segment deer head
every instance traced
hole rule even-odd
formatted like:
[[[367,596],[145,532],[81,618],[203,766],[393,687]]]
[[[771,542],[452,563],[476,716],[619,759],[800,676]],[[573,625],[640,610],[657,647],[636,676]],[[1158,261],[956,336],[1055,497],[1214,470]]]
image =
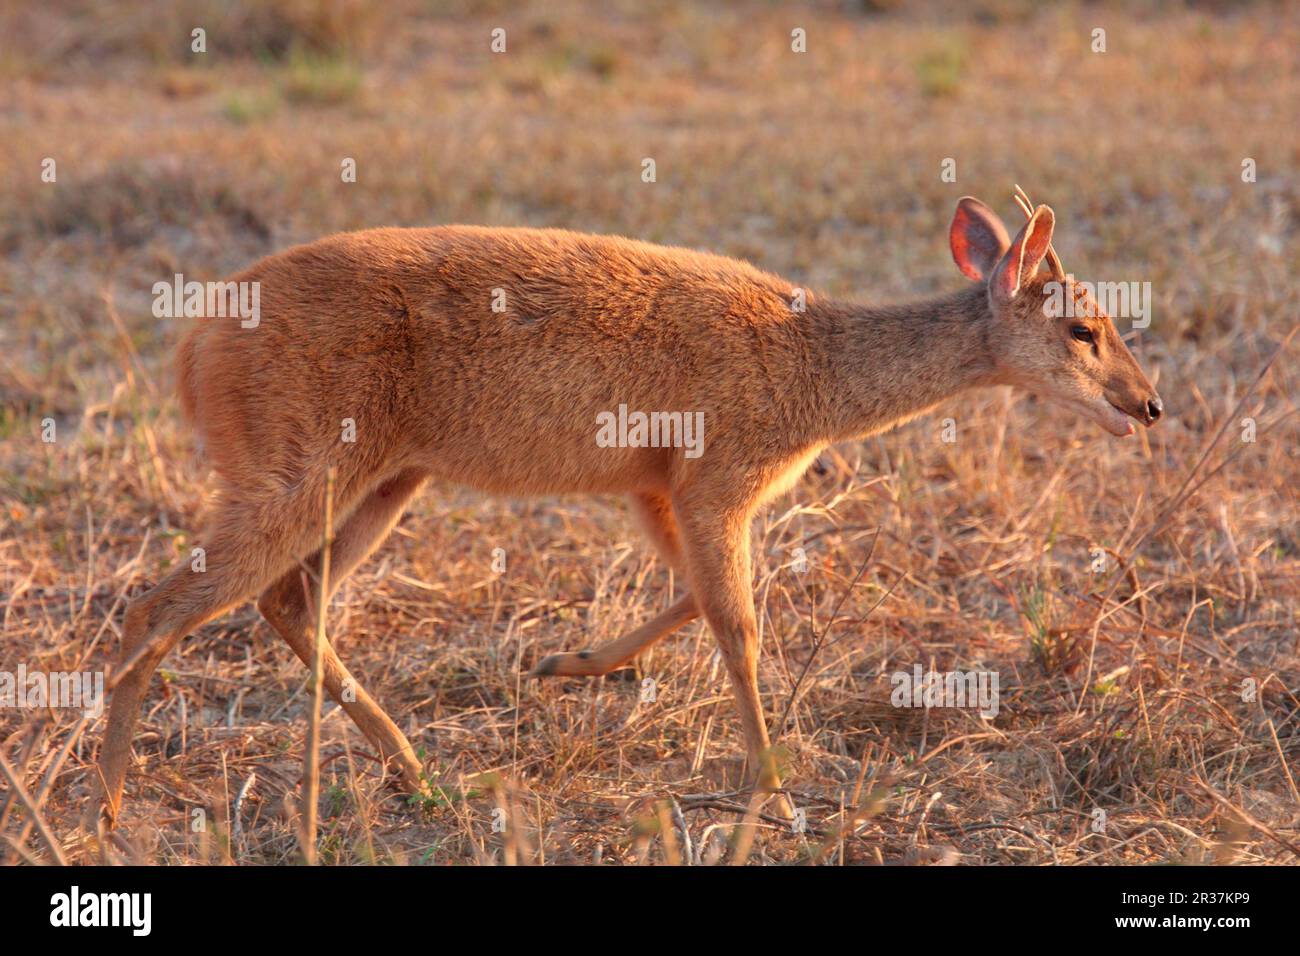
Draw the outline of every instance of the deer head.
[[[997,380],[1038,392],[1062,405],[1080,411],[1113,434],[1122,436],[1134,433],[1129,416],[1149,427],[1162,416],[1163,403],[1122,339],[1112,320],[1063,268],[1051,244],[1055,214],[1046,204],[1033,208],[1018,186],[1016,198],[1028,220],[1012,241],[1000,219],[987,205],[969,196],[960,199],[950,230],[950,246],[955,263],[968,278],[986,284],[992,323],[990,341]],[[1039,274],[1039,268],[1046,260],[1050,271]],[[1059,308],[1061,302],[1070,302],[1071,308]]]

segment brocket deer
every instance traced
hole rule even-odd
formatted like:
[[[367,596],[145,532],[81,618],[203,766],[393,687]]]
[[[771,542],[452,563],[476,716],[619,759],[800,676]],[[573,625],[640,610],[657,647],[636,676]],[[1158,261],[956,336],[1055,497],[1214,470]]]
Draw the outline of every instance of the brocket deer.
[[[1005,383],[1041,392],[1119,436],[1132,433],[1131,417],[1150,427],[1162,414],[1162,403],[1108,317],[1091,303],[1067,316],[1051,314],[1045,287],[1055,281],[1082,299],[1051,246],[1055,215],[1048,206],[1021,205],[1028,219],[1012,241],[996,213],[970,197],[960,200],[948,235],[952,257],[970,282],[948,295],[903,305],[868,307],[809,294],[798,302],[791,283],[730,258],[622,239],[548,230],[459,227],[375,230],[336,235],[268,257],[232,279],[260,284],[260,321],[201,320],[178,349],[179,394],[217,479],[214,502],[202,539],[207,570],[182,565],[129,605],[100,765],[107,818],[117,818],[136,717],[154,668],[182,636],[249,598],[301,659],[311,660],[326,475],[333,469],[338,526],[330,553],[331,590],[376,548],[429,477],[511,495],[585,492],[623,495],[664,561],[685,579],[689,592],[644,626],[601,648],[546,657],[534,669],[535,676],[604,674],[701,614],[717,641],[740,716],[751,774],[763,769],[769,738],[760,702],[748,527],[757,508],[791,486],[823,447],[893,427],[968,389]],[[326,644],[323,682],[408,789],[419,790],[423,771],[408,740]],[[597,433],[619,407],[690,416],[704,425],[693,449],[669,442],[599,441]],[[761,786],[776,792],[781,784],[768,761]]]

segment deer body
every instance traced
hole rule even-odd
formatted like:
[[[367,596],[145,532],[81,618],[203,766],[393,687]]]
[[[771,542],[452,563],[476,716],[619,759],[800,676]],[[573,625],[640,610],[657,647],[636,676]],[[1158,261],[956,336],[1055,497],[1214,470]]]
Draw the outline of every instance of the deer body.
[[[515,494],[666,492],[688,461],[676,449],[598,448],[596,414],[618,408],[705,412],[707,459],[733,434],[743,448],[761,436],[770,455],[793,455],[832,436],[809,433],[818,376],[828,370],[822,354],[797,363],[784,358],[802,337],[789,304],[791,285],[734,260],[625,240],[555,231],[455,228],[377,230],[336,236],[273,256],[233,279],[261,282],[262,320],[254,330],[233,322],[205,321],[197,326],[180,350],[181,392],[217,474],[242,484],[273,473],[288,484],[300,479],[311,451],[363,484],[404,465],[420,467],[440,478],[492,492]],[[343,420],[356,422],[355,447],[339,445]],[[505,312],[491,310],[498,295]]]
[[[751,588],[748,521],[762,503],[790,487],[825,445],[887,428],[967,388],[1033,377],[999,355],[998,300],[984,283],[919,304],[874,309],[808,296],[804,311],[792,310],[792,284],[733,259],[620,239],[549,230],[452,228],[375,230],[334,236],[266,258],[232,280],[260,283],[261,320],[251,329],[232,320],[202,319],[179,348],[180,396],[218,480],[201,575],[183,565],[129,607],[101,764],[108,814],[116,817],[135,717],[153,668],[182,635],[250,597],[303,661],[310,660],[314,596],[303,587],[318,566],[324,481],[329,468],[337,473],[331,590],[376,547],[429,477],[509,495],[575,493],[623,494],[663,559],[686,580],[689,592],[650,623],[595,651],[550,656],[534,674],[604,674],[702,612],[720,645],[742,721],[751,768],[758,770],[769,741],[758,696],[756,627]],[[619,409],[703,414],[702,451],[694,458],[681,447],[600,447],[597,416]],[[365,691],[341,694],[351,675],[327,646],[324,682],[411,790],[420,788],[420,766],[404,736]],[[1002,246],[1004,237],[977,234],[971,248]]]

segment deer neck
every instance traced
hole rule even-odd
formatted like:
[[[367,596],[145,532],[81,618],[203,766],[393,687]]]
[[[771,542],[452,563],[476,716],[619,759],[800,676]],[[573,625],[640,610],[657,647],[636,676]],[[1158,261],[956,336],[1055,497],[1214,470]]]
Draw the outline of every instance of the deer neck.
[[[974,284],[956,293],[914,303],[877,307],[822,300],[809,302],[807,319],[820,352],[816,390],[820,423],[831,442],[878,432],[920,414],[961,391],[997,381],[991,342],[992,319],[985,287]]]

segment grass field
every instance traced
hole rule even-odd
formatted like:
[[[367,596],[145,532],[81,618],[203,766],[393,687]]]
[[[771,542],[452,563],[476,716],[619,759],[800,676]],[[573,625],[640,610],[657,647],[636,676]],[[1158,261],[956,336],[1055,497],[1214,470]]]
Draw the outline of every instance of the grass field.
[[[1295,327],[1300,286],[1300,9],[1288,4],[969,4],[956,19],[934,3],[672,3],[324,2],[120,4],[69,2],[6,6],[0,32],[0,670],[101,671],[115,659],[124,604],[188,555],[201,521],[205,471],[179,415],[170,358],[185,322],[153,317],[152,285],[173,275],[215,280],[285,246],[349,228],[456,223],[557,226],[734,254],[831,295],[886,302],[960,287],[945,235],[957,198],[976,194],[1018,226],[1012,183],[1057,211],[1056,249],[1079,278],[1151,283],[1151,322],[1130,343],[1166,402],[1164,422],[1121,442],[1070,412],[1009,391],[977,393],[877,439],[837,447],[754,524],[764,704],[806,832],[746,814],[741,733],[707,627],[692,623],[618,678],[528,683],[520,675],[546,654],[599,644],[651,618],[678,588],[615,499],[498,500],[443,486],[420,497],[388,543],[342,587],[328,629],[344,660],[421,749],[437,796],[417,807],[382,782],[370,746],[331,702],[323,718],[320,856],[324,863],[657,863],[681,860],[845,864],[1295,863],[1300,855],[1300,480]],[[110,835],[85,826],[103,721],[56,709],[0,709],[0,751],[33,806],[0,779],[0,860],[285,863],[298,861],[297,804],[310,699],[304,669],[249,604],[185,639],[154,680],[138,732],[124,820]],[[999,714],[892,706],[890,674],[915,667],[999,673]],[[206,53],[190,52],[193,28],[205,28]],[[807,53],[791,51],[793,29],[806,30]]]

